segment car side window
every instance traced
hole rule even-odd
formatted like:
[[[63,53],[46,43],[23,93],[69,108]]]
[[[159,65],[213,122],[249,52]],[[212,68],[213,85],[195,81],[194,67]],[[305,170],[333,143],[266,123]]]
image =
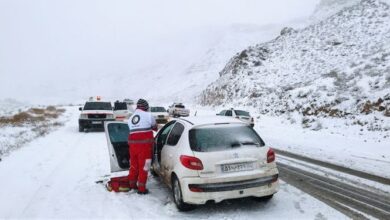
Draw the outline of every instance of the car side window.
[[[165,145],[167,138],[167,137],[169,133],[173,127],[175,123],[176,122],[173,122],[170,124],[162,130],[158,138],[157,143],[162,146]]]
[[[177,145],[178,142],[184,130],[184,126],[181,123],[177,122],[170,133],[166,143],[169,145],[173,146]]]
[[[232,116],[232,112],[233,111],[230,110],[226,111],[225,117],[226,116]]]

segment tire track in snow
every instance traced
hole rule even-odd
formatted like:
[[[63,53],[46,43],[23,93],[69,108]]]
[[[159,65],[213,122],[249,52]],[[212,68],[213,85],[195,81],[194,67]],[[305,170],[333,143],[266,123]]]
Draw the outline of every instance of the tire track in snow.
[[[58,175],[58,173],[61,167],[64,166],[71,156],[72,155],[76,154],[76,153],[75,149],[79,149],[78,148],[83,141],[81,141],[87,137],[84,133],[83,135],[79,137],[72,142],[67,142],[73,138],[64,138],[65,144],[61,149],[61,153],[63,153],[62,149],[63,151],[65,148],[68,152],[64,155],[62,155],[62,160],[57,160],[58,158],[52,159],[56,161],[56,165],[53,167],[51,167],[51,172],[42,179],[41,180],[41,184],[39,187],[30,198],[28,203],[26,205],[21,213],[21,217],[25,216],[25,215],[27,211],[35,202],[42,192],[47,191],[48,182],[49,183],[53,181],[53,176]],[[60,130],[63,130],[72,128],[74,127],[67,125],[69,126],[64,126],[66,127]],[[73,122],[69,122],[67,123],[71,123]],[[51,137],[46,137],[49,138]]]
[[[366,217],[358,212],[353,210],[354,209],[379,219],[390,219],[390,198],[385,195],[378,194],[358,187],[325,177],[279,162],[277,163],[281,179],[307,193],[308,193],[321,200],[345,214],[350,217],[356,219],[366,219]]]

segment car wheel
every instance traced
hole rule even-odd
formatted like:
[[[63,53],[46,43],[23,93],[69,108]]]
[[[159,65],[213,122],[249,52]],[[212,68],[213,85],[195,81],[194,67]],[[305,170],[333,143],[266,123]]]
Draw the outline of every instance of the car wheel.
[[[153,177],[158,177],[158,175],[155,171],[153,167],[153,165],[150,170],[150,174],[151,173]]]
[[[253,200],[260,202],[267,202],[272,199],[274,194],[272,194],[267,196],[261,197],[253,197]]]
[[[177,208],[181,211],[189,211],[194,209],[195,207],[194,205],[188,204],[184,202],[183,201],[181,187],[179,181],[175,175],[172,179],[172,191],[173,199],[175,203]]]

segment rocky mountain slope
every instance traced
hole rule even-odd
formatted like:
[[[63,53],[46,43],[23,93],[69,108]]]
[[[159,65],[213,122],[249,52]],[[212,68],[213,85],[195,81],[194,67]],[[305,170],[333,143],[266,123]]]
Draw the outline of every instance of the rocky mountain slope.
[[[209,86],[199,97],[199,102],[204,105],[246,106],[255,108],[259,112],[279,115],[283,114],[298,113],[304,116],[343,117],[353,118],[357,115],[371,115],[371,121],[378,121],[372,125],[373,129],[390,129],[384,125],[389,124],[390,110],[390,9],[389,4],[378,0],[364,0],[354,5],[343,9],[337,13],[319,22],[300,30],[295,30],[291,28],[284,28],[276,39],[250,47],[234,56],[223,69],[220,73],[220,78]],[[357,120],[353,123],[369,124],[368,120],[364,122]]]

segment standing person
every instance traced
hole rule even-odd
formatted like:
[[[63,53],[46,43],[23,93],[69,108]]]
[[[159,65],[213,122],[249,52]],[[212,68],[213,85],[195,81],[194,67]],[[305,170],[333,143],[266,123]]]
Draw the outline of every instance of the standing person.
[[[148,113],[149,106],[147,101],[143,99],[139,99],[137,102],[137,108],[129,119],[128,123],[130,131],[128,138],[130,158],[129,181],[130,189],[138,189],[138,194],[147,194],[148,190],[146,189],[146,185],[148,173],[151,163],[153,143],[154,141],[153,134],[153,130],[157,131],[157,125],[154,117],[149,111]]]

